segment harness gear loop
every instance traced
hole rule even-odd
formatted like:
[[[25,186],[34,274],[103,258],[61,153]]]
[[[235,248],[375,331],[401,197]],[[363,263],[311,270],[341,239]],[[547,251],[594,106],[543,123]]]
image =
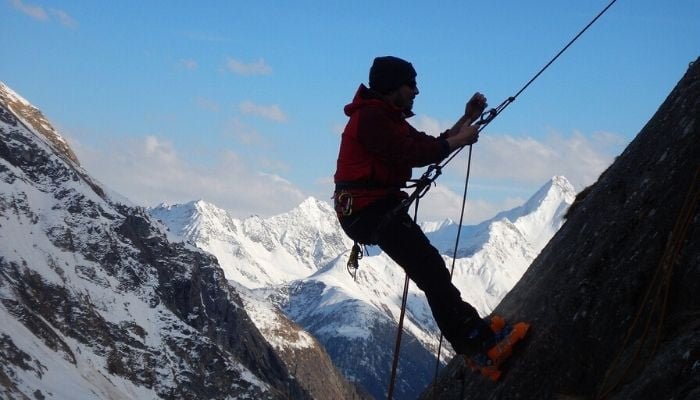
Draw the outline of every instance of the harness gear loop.
[[[335,193],[333,197],[334,201],[334,206],[335,210],[339,215],[344,216],[350,216],[352,213],[352,208],[353,198],[351,194],[347,191],[343,190]]]

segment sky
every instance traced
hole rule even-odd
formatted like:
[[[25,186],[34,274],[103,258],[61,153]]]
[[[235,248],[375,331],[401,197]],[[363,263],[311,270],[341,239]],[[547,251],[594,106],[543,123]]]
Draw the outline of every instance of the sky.
[[[68,141],[86,170],[105,185],[139,205],[173,204],[202,199],[230,211],[237,218],[275,215],[292,209],[309,196],[330,202],[340,136],[347,119],[342,111],[361,83],[367,83],[369,68],[375,56],[394,55],[414,63],[419,91],[410,123],[433,136],[450,127],[462,115],[465,103],[476,90],[485,94],[492,108],[514,95],[611,0],[570,1],[308,1],[90,1],[0,0],[0,80],[40,109]],[[472,149],[465,223],[475,223],[523,203],[553,176],[564,175],[577,191],[593,183],[646,124],[700,52],[700,0],[619,0],[484,131]],[[451,161],[420,205],[421,220],[459,219],[468,155],[467,150]]]

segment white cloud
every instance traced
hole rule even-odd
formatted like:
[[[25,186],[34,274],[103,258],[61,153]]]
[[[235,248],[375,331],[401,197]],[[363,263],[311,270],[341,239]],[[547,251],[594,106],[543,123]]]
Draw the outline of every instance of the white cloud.
[[[14,8],[27,15],[34,19],[41,21],[45,21],[49,19],[48,14],[43,7],[35,5],[26,4],[21,0],[9,0],[14,7]]]
[[[500,135],[485,131],[473,148],[472,172],[486,180],[514,182],[520,185],[543,184],[553,176],[558,175],[566,176],[575,186],[581,188],[594,182],[597,178],[627,143],[622,135],[608,132],[596,132],[588,135],[575,131],[568,136],[551,130],[544,138],[538,139],[530,137],[515,137],[508,135]],[[442,122],[426,115],[417,115],[411,119],[411,124],[417,129],[435,136],[450,128],[454,122]],[[458,176],[464,173],[464,162],[459,163],[459,157],[466,157],[467,149],[464,149],[457,159],[450,162],[446,171],[451,171]]]
[[[419,221],[440,221],[449,219],[459,223],[462,205],[462,197],[463,191],[458,194],[447,187],[438,183],[429,190],[427,195],[420,200],[419,207]],[[499,212],[522,205],[526,199],[507,197],[496,201],[480,199],[469,194],[475,192],[473,187],[468,191],[467,202],[465,208],[463,220],[463,224],[475,224],[481,222],[494,216]],[[411,215],[413,215],[413,208],[411,208]]]
[[[603,171],[613,160],[614,156],[622,150],[626,142],[621,135],[610,133],[596,133],[587,136],[577,131],[567,136],[551,131],[544,139],[535,139],[530,137],[518,138],[506,135],[496,135],[482,134],[474,148],[473,163],[473,172],[487,179],[506,180],[528,184],[539,184],[545,182],[554,175],[563,175],[579,188],[593,183]]]
[[[214,33],[208,32],[204,32],[188,31],[183,33],[184,37],[190,40],[198,41],[213,42],[227,42],[231,40],[228,37]]]
[[[35,20],[44,22],[51,20],[50,15],[57,19],[59,23],[65,27],[72,29],[78,29],[78,22],[64,10],[51,8],[48,13],[44,7],[38,5],[28,4],[21,0],[10,0],[10,2],[14,8]]]
[[[96,178],[110,188],[143,205],[154,205],[161,202],[178,203],[201,198],[229,210],[241,218],[251,214],[272,215],[295,208],[306,196],[303,191],[281,175],[289,173],[293,167],[274,159],[251,159],[249,153],[237,153],[223,150],[204,159],[214,160],[205,165],[187,161],[170,142],[154,136],[111,143],[98,149],[84,146],[69,139],[83,166]],[[579,190],[594,182],[627,144],[620,134],[602,132],[586,135],[580,132],[564,135],[551,131],[544,139],[492,134],[484,134],[473,148],[472,167],[464,222],[470,225],[492,217],[498,212],[521,205],[554,175],[564,175]],[[459,220],[466,164],[466,150],[447,166],[437,181],[420,203],[419,217],[421,221]],[[236,119],[232,119],[227,133],[236,137],[239,141],[256,146],[266,145],[265,138],[255,130]],[[328,201],[332,190],[332,178],[327,176],[315,182],[315,197]],[[414,175],[419,175],[423,170],[416,170]]]
[[[224,135],[232,137],[242,144],[249,145],[267,146],[269,144],[263,135],[253,127],[246,124],[236,117],[229,119],[224,131]]]
[[[198,107],[202,109],[214,112],[219,112],[220,110],[219,104],[215,101],[204,97],[198,96],[200,97],[196,97],[195,102]]]
[[[89,173],[109,188],[125,196],[137,204],[151,206],[162,202],[179,203],[199,199],[203,199],[228,210],[241,219],[254,214],[266,216],[288,211],[297,206],[306,197],[301,190],[288,181],[273,173],[258,170],[236,153],[229,151],[222,151],[212,157],[215,161],[207,165],[194,164],[187,161],[177,152],[172,144],[154,136],[108,144],[109,151],[82,145],[70,139],[71,144],[82,164]]]
[[[538,189],[556,175],[564,176],[579,190],[595,182],[601,173],[612,163],[615,155],[619,154],[627,143],[620,134],[602,132],[586,135],[578,131],[566,136],[551,131],[545,138],[517,137],[484,133],[473,148],[467,211],[465,215],[465,223],[476,223],[492,217],[498,212],[520,205]],[[420,203],[421,220],[430,221],[459,218],[466,168],[468,148],[466,148],[445,167],[442,174]],[[413,175],[419,175],[421,171],[415,171]]]
[[[51,9],[51,13],[55,16],[62,25],[68,28],[73,29],[78,29],[78,22],[66,12],[62,10],[58,9]]]
[[[418,114],[411,118],[410,123],[419,131],[425,132],[433,136],[437,136],[446,130],[452,127],[455,121],[451,123],[441,122],[433,118],[426,115]]]
[[[258,105],[250,101],[245,101],[239,104],[240,111],[245,114],[249,114],[259,116],[264,118],[270,120],[277,122],[287,122],[287,117],[278,105],[274,104],[269,106]]]
[[[198,64],[196,60],[190,59],[183,59],[178,62],[179,66],[185,69],[190,70],[192,71],[197,69],[198,68]]]
[[[226,62],[226,69],[231,72],[241,75],[247,75],[245,76],[256,75],[268,75],[272,73],[272,69],[262,58],[255,62],[249,63],[245,63],[236,59],[229,57]]]

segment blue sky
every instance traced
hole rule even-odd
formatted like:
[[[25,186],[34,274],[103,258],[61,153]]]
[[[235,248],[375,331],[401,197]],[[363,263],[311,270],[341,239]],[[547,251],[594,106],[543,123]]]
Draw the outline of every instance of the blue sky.
[[[329,200],[341,130],[347,120],[342,111],[360,83],[367,82],[368,69],[375,55],[395,55],[411,61],[417,70],[420,93],[415,103],[413,125],[434,135],[447,128],[460,116],[466,100],[477,90],[485,94],[493,107],[516,92],[610,1],[349,1],[76,1],[0,0],[0,79],[42,110],[72,145],[85,168],[108,187],[143,205],[203,199],[232,211],[238,218],[256,214],[266,216],[289,210],[308,196]],[[700,51],[700,0],[620,0],[484,131],[474,150],[466,221],[477,222],[523,202],[554,175],[565,175],[578,190],[593,182],[648,121]],[[456,158],[421,205],[423,219],[458,218],[466,157]]]

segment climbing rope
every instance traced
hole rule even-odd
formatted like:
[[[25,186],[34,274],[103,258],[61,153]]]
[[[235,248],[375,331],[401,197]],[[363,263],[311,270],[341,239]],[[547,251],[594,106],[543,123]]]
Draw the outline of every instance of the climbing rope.
[[[457,233],[451,264],[450,273],[450,280],[452,280],[453,275],[456,263],[458,247],[461,234],[461,228],[463,225],[463,218],[465,213],[467,193],[470,174],[472,153],[472,146],[469,147],[467,166],[465,182],[464,186],[460,218]],[[435,398],[435,394],[436,382],[439,370],[441,353],[443,341],[443,336],[441,332],[437,353],[437,357],[434,374],[433,385],[433,398]],[[462,383],[464,383],[463,379]]]
[[[472,145],[466,145],[458,148],[447,158],[443,162],[429,166],[425,173],[415,183],[413,192],[394,209],[389,215],[395,214],[402,210],[409,208],[412,203],[416,201],[416,208],[414,220],[417,218],[418,200],[423,197],[441,174],[443,168],[461,152],[465,147],[469,146],[469,152],[464,192],[458,232],[454,249],[454,254],[450,274],[451,278],[454,271],[456,255],[466,203],[466,197],[469,180],[469,174],[471,166]],[[613,0],[601,11],[580,31],[514,95],[507,98],[498,106],[482,113],[478,121],[469,121],[479,125],[478,133],[484,129],[521,94],[546,70],[604,14],[617,0]],[[401,336],[403,328],[403,317],[405,312],[408,283],[408,277],[406,276],[403,298],[393,362],[387,399],[392,399],[395,382]],[[439,367],[443,335],[441,333],[439,343],[433,387],[435,387]]]

